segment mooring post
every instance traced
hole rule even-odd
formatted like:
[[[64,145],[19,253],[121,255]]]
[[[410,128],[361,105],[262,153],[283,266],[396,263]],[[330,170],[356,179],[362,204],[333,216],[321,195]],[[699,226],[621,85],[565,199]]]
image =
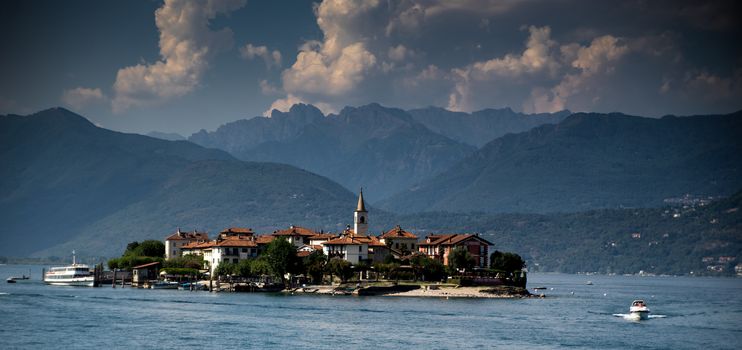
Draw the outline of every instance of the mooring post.
[[[116,285],[116,270],[118,269],[114,268],[113,271],[112,288],[116,288],[115,283]]]

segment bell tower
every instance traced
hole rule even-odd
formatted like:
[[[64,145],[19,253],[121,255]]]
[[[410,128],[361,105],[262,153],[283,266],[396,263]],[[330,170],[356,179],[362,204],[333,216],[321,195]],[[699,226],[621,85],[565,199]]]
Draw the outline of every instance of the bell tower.
[[[361,188],[358,200],[357,208],[354,212],[354,231],[355,235],[367,235],[368,229],[368,213],[365,208],[365,204],[364,202],[362,188]]]

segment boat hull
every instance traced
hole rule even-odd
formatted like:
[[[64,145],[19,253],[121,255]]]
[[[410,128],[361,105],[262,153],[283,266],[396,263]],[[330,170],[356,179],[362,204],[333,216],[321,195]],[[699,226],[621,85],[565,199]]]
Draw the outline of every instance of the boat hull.
[[[633,311],[635,312],[630,312],[630,318],[634,319],[643,320],[647,320],[649,317],[649,311]]]
[[[47,280],[43,282],[49,285],[60,286],[71,286],[90,287],[94,287],[94,280],[93,276],[88,278],[63,279],[51,281]]]

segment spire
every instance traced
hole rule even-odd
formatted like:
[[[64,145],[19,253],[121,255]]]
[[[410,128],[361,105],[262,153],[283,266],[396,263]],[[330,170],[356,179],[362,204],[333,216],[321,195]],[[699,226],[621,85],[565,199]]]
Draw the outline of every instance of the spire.
[[[362,189],[361,187],[358,201],[356,212],[366,212],[365,205],[363,198],[363,194]]]

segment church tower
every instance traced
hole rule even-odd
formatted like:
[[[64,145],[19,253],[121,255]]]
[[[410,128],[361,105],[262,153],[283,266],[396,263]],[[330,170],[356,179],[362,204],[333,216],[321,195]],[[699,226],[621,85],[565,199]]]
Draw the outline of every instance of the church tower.
[[[361,188],[358,200],[357,208],[354,212],[354,231],[355,235],[363,236],[367,235],[368,229],[368,213],[365,208],[365,204],[363,198],[363,193]]]

